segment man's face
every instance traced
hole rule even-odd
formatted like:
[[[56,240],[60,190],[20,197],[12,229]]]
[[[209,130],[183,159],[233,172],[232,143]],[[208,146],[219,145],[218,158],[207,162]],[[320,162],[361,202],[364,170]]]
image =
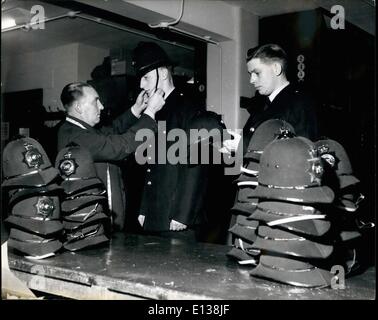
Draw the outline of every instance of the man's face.
[[[141,78],[140,83],[140,88],[146,91],[149,97],[150,96],[154,93],[156,86],[157,79],[157,75],[158,69],[155,69],[147,73]]]
[[[101,110],[105,108],[104,107],[99,99],[98,93],[93,88],[89,87],[83,87],[83,95],[79,101],[81,108],[81,120],[85,122],[92,127],[98,123],[99,123],[100,119]]]
[[[277,85],[277,76],[274,69],[274,64],[267,63],[263,62],[260,58],[252,58],[247,64],[248,72],[250,75],[250,83],[253,84],[257,91],[262,95],[268,96],[276,89]]]

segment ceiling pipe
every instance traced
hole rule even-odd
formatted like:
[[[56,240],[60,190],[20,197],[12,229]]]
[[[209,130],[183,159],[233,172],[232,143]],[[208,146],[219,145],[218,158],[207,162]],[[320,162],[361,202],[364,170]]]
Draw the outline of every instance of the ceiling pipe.
[[[219,42],[217,42],[211,39],[210,36],[200,36],[196,34],[183,30],[173,26],[169,26],[168,29],[178,33],[186,35],[195,39],[203,41],[209,43],[217,45],[219,45]]]
[[[135,34],[141,36],[149,38],[156,41],[157,40],[167,43],[172,44],[176,46],[181,47],[188,50],[193,50],[193,48],[185,45],[179,44],[175,42],[164,40],[158,39],[154,36],[150,35],[147,33],[140,32],[133,29],[127,28],[120,25],[108,22],[100,18],[95,18],[88,16],[87,16],[80,14],[81,15],[77,15],[77,17],[85,20],[92,21],[96,23],[100,24],[113,28],[123,31]]]
[[[211,40],[211,36],[202,36],[180,29],[174,26],[177,24],[181,21],[184,11],[184,0],[181,0],[181,6],[180,13],[178,18],[174,20],[169,22],[165,21],[163,21],[157,24],[148,24],[149,27],[152,28],[168,29],[168,30],[182,34],[198,40],[217,45],[219,45],[219,43],[215,41]]]
[[[22,25],[12,27],[1,30],[2,34],[3,33],[20,29],[28,31],[35,25],[42,23],[59,20],[65,18],[78,18],[90,21],[106,26],[123,31],[135,34],[141,36],[149,38],[156,41],[157,40],[177,46],[189,50],[193,50],[193,48],[185,45],[170,41],[158,39],[154,36],[125,27],[124,26],[108,22],[100,18],[95,18],[90,16],[84,15],[79,11],[70,11],[65,14],[50,18],[46,18],[32,23],[26,23]]]
[[[147,24],[152,28],[167,28],[176,24],[180,21],[183,15],[184,9],[184,0],[181,0],[181,8],[180,13],[178,18],[172,21],[168,22],[161,22],[157,24]]]

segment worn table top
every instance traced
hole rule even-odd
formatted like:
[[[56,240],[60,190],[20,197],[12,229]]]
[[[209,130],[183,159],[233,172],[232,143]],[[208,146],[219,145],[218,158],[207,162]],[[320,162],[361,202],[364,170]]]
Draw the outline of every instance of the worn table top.
[[[109,245],[104,247],[84,250],[76,253],[65,252],[54,257],[38,261],[30,260],[9,252],[9,265],[11,269],[28,273],[37,273],[48,278],[64,280],[79,284],[100,286],[116,292],[128,294],[149,299],[173,299],[177,300],[186,299],[226,299],[231,300],[268,299],[325,299],[329,300],[344,299],[375,299],[375,268],[369,269],[361,275],[345,279],[346,289],[307,289],[280,284],[260,279],[254,278],[249,275],[250,267],[239,265],[225,257],[230,247],[222,245],[202,243],[191,244],[178,240],[150,236],[115,234]]]

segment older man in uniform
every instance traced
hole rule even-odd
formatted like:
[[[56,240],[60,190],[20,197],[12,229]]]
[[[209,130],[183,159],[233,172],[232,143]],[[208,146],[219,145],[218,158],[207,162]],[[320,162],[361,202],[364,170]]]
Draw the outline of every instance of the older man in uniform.
[[[58,151],[72,142],[88,149],[94,160],[98,176],[106,186],[110,210],[113,220],[113,227],[115,231],[124,229],[125,220],[125,196],[121,172],[117,163],[135,152],[142,141],[136,141],[135,136],[139,129],[150,129],[152,133],[157,131],[157,125],[155,121],[155,113],[164,106],[163,91],[159,89],[147,99],[143,92],[139,95],[135,104],[112,122],[112,126],[108,127],[94,128],[100,121],[101,112],[104,108],[95,89],[87,83],[78,82],[66,85],[63,89],[61,95],[61,101],[66,110],[67,116],[58,129]]]

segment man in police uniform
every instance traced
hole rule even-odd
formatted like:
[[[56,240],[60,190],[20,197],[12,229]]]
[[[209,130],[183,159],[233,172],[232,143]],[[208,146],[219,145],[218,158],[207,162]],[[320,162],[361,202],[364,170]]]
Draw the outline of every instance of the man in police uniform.
[[[165,152],[173,142],[167,141],[166,147],[158,144],[156,139],[155,144],[155,163],[148,164],[144,189],[138,217],[139,222],[145,231],[163,236],[184,237],[190,240],[195,239],[194,227],[199,225],[203,217],[203,211],[205,191],[207,187],[207,180],[206,168],[200,165],[196,166],[190,166],[186,164],[170,164],[168,157],[165,164],[159,164],[157,155],[159,148]],[[163,134],[167,135],[170,130],[177,128],[187,130],[189,124],[198,109],[182,92],[175,87],[172,77],[172,63],[164,50],[156,44],[151,42],[142,42],[134,49],[134,64],[143,94],[150,96],[159,89],[164,91],[165,106],[156,114],[156,121],[166,121]]]
[[[302,91],[295,85],[289,82],[287,78],[288,59],[286,53],[281,47],[276,44],[269,44],[256,48],[252,48],[247,51],[247,68],[250,75],[250,83],[254,85],[258,93],[255,97],[256,105],[251,111],[251,115],[243,129],[243,154],[246,152],[253,133],[258,126],[263,122],[269,119],[278,119],[283,120],[292,125],[297,135],[306,137],[314,142],[318,137],[318,128],[316,110],[316,105],[314,99]],[[226,147],[231,150],[236,150],[238,142],[238,138],[225,143]]]
[[[136,132],[140,129],[148,128],[153,132],[157,132],[157,125],[155,121],[155,114],[164,104],[163,94],[162,90],[158,90],[147,99],[140,93],[135,104],[112,122],[112,127],[93,128],[99,123],[101,112],[104,108],[96,91],[93,87],[86,83],[77,82],[66,85],[63,89],[61,95],[61,101],[66,110],[67,116],[58,129],[58,151],[72,142],[88,149],[94,160],[98,176],[106,186],[109,205],[113,220],[113,230],[123,230],[125,222],[125,196],[122,178],[120,169],[116,163],[133,154],[142,141],[135,141]]]

